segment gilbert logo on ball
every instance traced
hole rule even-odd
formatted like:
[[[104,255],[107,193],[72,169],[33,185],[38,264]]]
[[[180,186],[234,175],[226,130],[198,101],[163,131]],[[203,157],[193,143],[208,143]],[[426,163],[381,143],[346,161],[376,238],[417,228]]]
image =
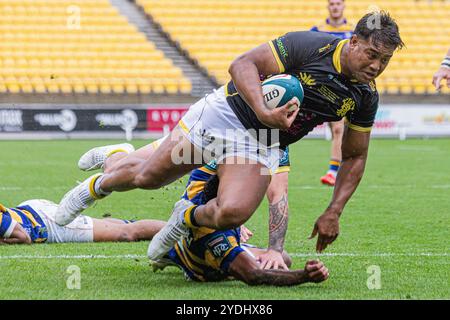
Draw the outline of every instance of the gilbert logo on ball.
[[[294,76],[287,74],[279,74],[271,77],[262,82],[262,89],[267,108],[271,109],[285,105],[289,100],[293,99],[293,98],[297,100],[297,104],[299,107],[303,100],[304,92],[301,84],[299,80]],[[292,109],[293,112],[296,108],[295,106]]]

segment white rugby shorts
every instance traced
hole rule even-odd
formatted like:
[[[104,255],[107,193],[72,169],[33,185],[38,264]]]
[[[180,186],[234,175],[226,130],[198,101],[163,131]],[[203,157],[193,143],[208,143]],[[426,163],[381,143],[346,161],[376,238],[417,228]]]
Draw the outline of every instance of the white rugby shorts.
[[[48,233],[48,243],[64,243],[73,242],[77,243],[82,242],[93,242],[94,237],[93,230],[93,221],[90,217],[81,215],[69,224],[65,226],[58,225],[55,221],[55,216],[58,205],[50,201],[41,199],[36,199],[23,202],[18,206],[22,206],[26,205],[32,207],[39,215],[46,225]]]
[[[269,174],[273,174],[278,167],[280,156],[280,150],[277,145],[273,146],[267,146],[261,143],[244,127],[231,108],[226,100],[225,89],[223,86],[193,104],[182,118],[179,123],[189,141],[202,152],[205,163],[215,159],[220,164],[223,159],[231,157],[238,157],[246,159],[244,163],[260,163],[269,169]]]

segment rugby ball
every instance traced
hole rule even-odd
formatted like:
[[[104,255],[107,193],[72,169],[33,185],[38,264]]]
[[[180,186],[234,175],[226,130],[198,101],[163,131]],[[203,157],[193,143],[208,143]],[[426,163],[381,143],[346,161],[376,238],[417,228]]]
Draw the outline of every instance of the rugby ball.
[[[262,89],[264,98],[266,105],[269,109],[273,109],[284,105],[294,97],[297,101],[297,105],[300,106],[303,100],[304,92],[301,84],[299,80],[294,76],[287,74],[280,74],[271,77],[267,79],[262,82]],[[292,111],[296,109],[296,106],[292,107]]]

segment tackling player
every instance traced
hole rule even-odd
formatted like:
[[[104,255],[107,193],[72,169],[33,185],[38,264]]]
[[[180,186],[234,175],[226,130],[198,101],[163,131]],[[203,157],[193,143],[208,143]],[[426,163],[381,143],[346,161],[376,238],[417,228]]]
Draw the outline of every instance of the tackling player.
[[[207,227],[218,230],[228,230],[244,224],[256,210],[265,194],[271,179],[269,173],[273,173],[278,166],[280,155],[278,147],[283,148],[301,139],[318,125],[347,118],[348,122],[342,144],[342,160],[331,201],[314,225],[312,236],[319,235],[316,245],[317,252],[322,251],[339,236],[339,219],[346,204],[356,189],[363,175],[369,147],[370,133],[375,117],[379,99],[374,81],[386,68],[394,52],[403,45],[397,24],[386,12],[374,12],[366,15],[359,21],[350,40],[342,40],[331,35],[310,31],[289,33],[262,45],[238,57],[230,66],[232,81],[193,104],[176,127],[153,155],[143,163],[123,160],[120,167],[112,173],[92,176],[66,194],[59,206],[56,219],[60,225],[68,224],[86,208],[114,191],[125,191],[137,188],[157,189],[169,183],[212,160],[217,159],[217,174],[221,182],[217,197],[204,205],[182,208],[173,214],[170,221],[153,239],[149,248],[150,256],[155,260],[165,255],[177,240],[187,233],[190,227]],[[292,109],[296,104],[294,99],[279,108],[268,109],[263,98],[260,77],[287,72],[296,75],[302,83],[305,94],[301,107]]]
[[[322,23],[313,27],[310,31],[324,32],[335,36],[343,40],[351,38],[354,27],[344,16],[345,0],[328,0],[328,5],[329,17]],[[341,149],[344,127],[344,120],[333,122],[328,122],[332,134],[331,149],[331,157],[329,163],[329,168],[326,174],[320,178],[322,183],[331,186],[335,185],[336,178],[342,158]]]
[[[253,246],[240,243],[240,227],[222,231],[202,227],[190,229],[188,234],[177,242],[164,257],[152,262],[154,271],[173,265],[180,267],[184,272],[187,279],[197,281],[219,281],[233,278],[244,282],[250,285],[259,285],[264,284],[278,286],[296,285],[308,282],[323,282],[329,277],[328,269],[320,261],[314,260],[308,261],[303,270],[264,270],[258,262],[260,255],[265,253],[266,249],[257,248]],[[216,164],[212,163],[192,172],[182,199],[175,204],[174,211],[177,211],[177,207],[186,207],[204,204],[216,197],[219,186],[219,180],[216,174]],[[283,258],[287,266],[291,266],[291,259],[287,253],[283,251]]]
[[[111,218],[97,219],[81,215],[69,224],[65,226],[61,226],[55,223],[54,218],[58,205],[50,201],[46,200],[37,199],[26,201],[13,208],[8,208],[0,204],[0,244],[26,244],[37,243],[98,242],[128,242],[152,239],[155,234],[166,224],[162,221],[152,220],[131,221]]]

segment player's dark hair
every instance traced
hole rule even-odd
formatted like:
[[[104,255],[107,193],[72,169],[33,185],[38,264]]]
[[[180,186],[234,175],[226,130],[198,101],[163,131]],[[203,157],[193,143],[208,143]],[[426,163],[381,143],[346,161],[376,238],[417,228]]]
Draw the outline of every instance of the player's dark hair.
[[[219,185],[219,179],[217,175],[212,175],[206,183],[204,189],[204,197],[205,203],[212,199],[216,198],[217,196],[218,189]]]
[[[398,25],[388,12],[384,11],[378,11],[369,13],[362,17],[357,24],[354,32],[357,36],[366,40],[370,40],[376,46],[382,46],[390,48],[394,47],[400,49],[405,46],[400,36]]]

